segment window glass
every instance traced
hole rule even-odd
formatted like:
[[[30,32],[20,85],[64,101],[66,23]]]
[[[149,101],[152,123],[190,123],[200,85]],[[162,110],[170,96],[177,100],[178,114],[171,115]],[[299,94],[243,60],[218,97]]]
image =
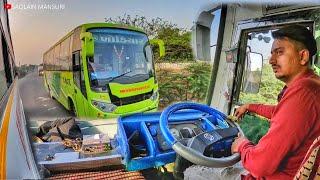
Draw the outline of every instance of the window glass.
[[[52,50],[49,51],[47,57],[48,55],[47,59],[48,57],[47,64],[48,62],[47,67],[48,70],[52,70],[52,66],[53,56]]]
[[[68,55],[70,59],[70,61],[68,63],[68,70],[72,70],[72,56],[73,50],[72,52],[73,40],[74,35],[73,33],[70,37],[69,50]]]
[[[263,59],[262,76],[261,82],[259,86],[259,93],[251,93],[245,90],[250,88],[250,83],[257,79],[258,75],[253,73],[249,74],[244,73],[241,86],[242,86],[239,98],[239,103],[259,103],[272,104],[276,104],[278,100],[278,95],[281,90],[284,86],[284,83],[275,77],[271,66],[269,63],[271,48],[274,40],[271,34],[272,32],[278,29],[265,29],[263,30],[259,30],[248,33],[247,38],[247,47],[246,60],[245,65],[249,64],[255,67],[260,67],[259,61],[254,64],[250,64],[248,56],[249,52],[250,54],[254,53],[261,54]],[[306,25],[309,30],[311,28],[312,24]]]
[[[80,66],[80,52],[78,51],[74,53],[73,53],[72,57],[73,59],[73,63],[76,67],[76,65]],[[80,83],[80,71],[74,71],[73,74],[74,76],[74,80],[77,87],[78,85],[79,89],[81,88]],[[81,69],[82,71],[82,68]]]
[[[60,70],[60,44],[58,45],[54,48],[54,63],[53,61],[54,70]]]
[[[52,50],[48,51],[47,56],[47,67],[46,68],[47,70],[51,70],[51,58],[52,60],[51,55],[51,51]]]
[[[215,17],[213,20],[212,25],[211,23],[210,38],[210,45],[211,63],[213,63],[216,51],[217,40],[218,36],[217,37],[219,27],[220,19],[221,9],[217,10],[212,13]]]
[[[125,83],[125,81],[136,82],[144,81],[154,75],[152,51],[148,41],[148,37],[143,33],[120,29],[101,28],[97,29],[91,29],[89,30],[93,35],[95,45],[93,62],[88,62],[89,75],[93,88],[103,87],[107,83],[111,81]]]
[[[45,71],[47,69],[48,57],[48,53],[45,53],[43,56],[43,65]]]
[[[0,99],[2,99],[2,97],[3,97],[5,93],[8,88],[7,84],[7,80],[5,71],[4,60],[3,51],[4,43],[6,43],[4,40],[3,42],[4,38],[0,38],[0,39],[2,42],[0,44],[3,46],[1,47],[0,48]]]
[[[242,86],[240,94],[239,103],[256,103],[277,104],[277,96],[279,92],[280,92],[284,85],[281,81],[275,78],[271,65],[269,63],[269,59],[271,55],[271,47],[274,40],[270,32],[277,30],[275,29],[271,30],[262,30],[248,33],[247,38],[247,51],[245,61],[245,68],[243,77],[242,82]],[[256,54],[261,54],[263,59],[262,72],[262,77],[260,85],[256,85],[255,80],[260,76],[257,72],[261,70],[261,65],[259,61],[253,62],[249,55],[253,53]],[[250,89],[256,88],[260,87],[258,92],[250,92]],[[249,71],[250,67],[254,67],[257,71]]]
[[[4,95],[7,89],[8,89],[7,84],[6,73],[5,75],[4,60],[2,50],[2,48],[0,48],[0,52],[1,50],[0,55],[0,98],[1,100]]]
[[[315,56],[315,60],[314,64],[315,66],[315,70],[320,76],[320,25],[319,25],[317,26],[316,27],[315,36],[317,44],[318,52],[316,58]]]
[[[73,41],[72,46],[72,52],[74,52],[80,50],[81,50],[81,43],[80,36],[81,28],[77,28],[74,32],[72,40]]]
[[[54,69],[55,65],[55,61],[54,50],[53,48],[50,53],[50,62],[51,70],[54,70],[55,68]]]
[[[70,37],[66,39],[61,43],[60,56],[60,60],[61,70],[68,70],[69,68],[70,55],[69,57],[70,50],[70,44],[69,46],[70,41]]]

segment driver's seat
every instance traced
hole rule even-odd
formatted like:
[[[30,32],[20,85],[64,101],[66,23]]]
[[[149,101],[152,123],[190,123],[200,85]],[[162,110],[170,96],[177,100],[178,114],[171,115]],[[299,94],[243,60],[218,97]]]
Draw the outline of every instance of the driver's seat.
[[[319,137],[315,139],[315,140],[309,149],[301,165],[299,170],[296,175],[295,174],[294,180],[308,180],[306,179],[320,180],[320,165],[319,161],[320,155],[319,151],[320,149],[320,135]]]

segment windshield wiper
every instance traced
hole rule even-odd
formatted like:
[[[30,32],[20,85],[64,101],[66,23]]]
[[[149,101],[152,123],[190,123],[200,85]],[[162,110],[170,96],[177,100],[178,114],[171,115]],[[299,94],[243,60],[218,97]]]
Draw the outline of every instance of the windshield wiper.
[[[127,74],[133,72],[131,70],[129,71],[124,73],[117,76],[113,77],[109,80],[109,83],[114,81],[114,80],[118,78],[126,75]]]

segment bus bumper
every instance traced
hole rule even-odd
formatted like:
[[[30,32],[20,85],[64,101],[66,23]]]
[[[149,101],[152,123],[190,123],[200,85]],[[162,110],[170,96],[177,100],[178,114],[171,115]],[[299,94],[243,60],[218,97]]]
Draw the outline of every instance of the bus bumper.
[[[144,112],[156,112],[158,108],[159,99],[158,99],[154,101],[150,100],[147,100],[140,102],[117,107],[114,112],[110,113],[107,113],[100,110],[92,105],[91,104],[91,109],[93,109],[92,113],[89,115],[96,118],[96,117],[105,119],[118,117],[123,115],[127,115]]]

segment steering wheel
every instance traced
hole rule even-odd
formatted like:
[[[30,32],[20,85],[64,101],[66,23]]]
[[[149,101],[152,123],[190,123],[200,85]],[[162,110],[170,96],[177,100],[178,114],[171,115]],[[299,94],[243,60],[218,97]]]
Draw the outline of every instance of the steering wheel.
[[[188,103],[180,103],[174,104],[166,108],[161,114],[159,123],[161,131],[167,143],[172,147],[175,152],[184,158],[195,164],[210,167],[225,167],[233,165],[239,161],[240,161],[240,156],[238,152],[230,156],[218,158],[208,157],[204,155],[205,150],[213,146],[218,142],[236,137],[239,132],[243,135],[243,133],[239,126],[235,123],[227,119],[226,115],[206,105],[199,104],[195,103]],[[221,121],[227,121],[231,127],[223,129],[214,129],[214,130],[201,133],[194,137],[190,139],[187,145],[184,145],[183,141],[178,141],[170,132],[168,124],[169,116],[173,113],[179,110],[183,110],[184,109],[192,109],[200,111],[208,114],[213,116]]]

